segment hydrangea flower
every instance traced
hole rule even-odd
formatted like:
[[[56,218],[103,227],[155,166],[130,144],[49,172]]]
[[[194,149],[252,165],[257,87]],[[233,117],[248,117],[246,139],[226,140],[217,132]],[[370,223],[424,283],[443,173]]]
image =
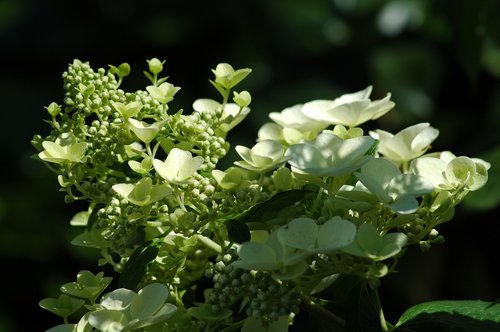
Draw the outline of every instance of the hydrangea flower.
[[[413,174],[402,174],[398,167],[388,160],[381,158],[374,158],[364,165],[359,172],[353,173],[359,181],[388,208],[396,212],[403,214],[412,213],[416,211],[419,203],[415,197],[432,192],[434,189],[433,185],[426,178]]]
[[[226,63],[221,63],[217,65],[215,70],[211,69],[215,76],[215,83],[222,87],[226,89],[231,89],[246,77],[251,71],[251,69],[247,68],[235,70],[230,64]]]
[[[306,259],[313,254],[322,253],[330,253],[346,246],[354,240],[356,232],[356,227],[350,222],[339,217],[334,217],[321,225],[317,225],[315,221],[310,218],[302,217],[291,220],[288,224],[283,226],[272,232],[264,243],[249,241],[242,244],[238,249],[239,260],[233,263],[237,267],[245,269],[254,270],[273,271],[273,275],[278,276],[283,280],[292,279],[303,273],[308,267]]]
[[[481,159],[475,158],[471,158],[463,156],[457,157],[449,151],[439,153],[426,155],[414,160],[411,165],[411,170],[416,174],[423,176],[431,182],[436,189],[443,190],[459,190],[463,188],[470,191],[474,191],[479,189],[488,181],[488,171],[490,167],[489,163]]]
[[[152,124],[148,124],[142,121],[137,120],[132,118],[128,119],[130,128],[139,139],[143,142],[147,144],[151,142],[156,136],[159,132],[164,122],[156,122]]]
[[[153,185],[151,177],[145,177],[140,180],[135,184],[127,183],[117,184],[112,186],[112,189],[116,192],[121,196],[131,203],[139,206],[143,206],[148,205],[154,202],[162,199],[172,193],[172,189],[166,185]]]
[[[406,244],[408,239],[405,234],[398,232],[381,235],[377,230],[375,226],[371,224],[361,224],[357,232],[355,241],[344,247],[341,250],[352,255],[369,258],[376,261],[384,260],[398,254]]]
[[[172,100],[173,100],[174,95],[180,90],[180,87],[176,87],[170,83],[166,82],[162,83],[158,86],[150,85],[152,86],[147,86],[146,89],[148,91],[152,98],[156,100],[162,104],[166,104]]]
[[[430,126],[430,123],[420,123],[406,128],[394,135],[386,131],[378,129],[370,132],[371,136],[379,140],[378,152],[385,157],[393,161],[398,165],[412,160],[424,154],[427,150],[432,142],[436,139],[439,134],[438,130]]]
[[[320,176],[336,176],[343,175],[358,169],[373,157],[365,155],[375,142],[373,138],[366,136],[359,137],[343,140],[334,134],[327,132],[323,132],[319,134],[314,142],[306,142],[293,145],[288,148],[286,155],[289,163],[294,171]]]
[[[240,106],[234,103],[226,103],[224,106],[218,102],[214,100],[210,99],[197,99],[192,106],[195,111],[201,113],[210,113],[214,114],[218,110],[222,110],[221,121],[217,129],[221,131],[222,135],[223,136],[245,119],[246,116],[250,113],[250,109],[245,106]]]
[[[246,147],[239,145],[234,148],[243,160],[234,162],[234,164],[248,170],[260,173],[264,173],[278,167],[285,162],[284,149],[280,142],[273,140],[264,140],[257,143],[250,149]]]
[[[383,99],[372,101],[369,98],[373,86],[369,86],[363,90],[353,93],[343,95],[333,100],[315,100],[304,104],[302,110],[305,115],[310,118],[319,121],[326,122],[332,124],[338,124],[350,127],[355,127],[369,120],[373,120],[378,118],[390,111],[394,106],[394,102],[390,101],[391,94],[389,92]]]
[[[165,303],[169,295],[168,287],[159,283],[152,283],[139,290],[137,293],[124,288],[117,289],[103,296],[100,304],[102,308],[89,313],[88,316],[88,324],[93,327],[101,331],[130,331],[139,329],[156,324],[165,320],[172,316],[175,312],[177,308],[173,304]]]
[[[69,162],[72,163],[79,163],[83,162],[84,157],[87,144],[84,142],[75,143],[66,145],[63,146],[56,142],[48,141],[43,141],[42,145],[45,150],[38,154],[39,158],[45,161],[60,164]]]
[[[127,120],[132,117],[133,117],[138,114],[138,112],[142,109],[143,105],[138,101],[134,101],[126,104],[119,102],[113,102],[111,103],[114,108],[119,112],[121,116]]]
[[[183,184],[191,182],[193,174],[200,168],[204,160],[203,157],[199,156],[193,157],[191,152],[183,150],[174,147],[169,153],[165,161],[154,159],[153,164],[155,170],[161,177],[171,183],[179,184]]]

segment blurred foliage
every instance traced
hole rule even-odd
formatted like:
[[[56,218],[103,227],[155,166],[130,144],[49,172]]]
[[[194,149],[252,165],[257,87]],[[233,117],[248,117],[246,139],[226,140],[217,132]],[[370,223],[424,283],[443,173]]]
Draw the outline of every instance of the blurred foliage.
[[[492,163],[488,185],[465,201],[465,209],[458,211],[456,220],[441,230],[449,242],[426,253],[410,254],[400,273],[386,280],[382,300],[395,317],[407,306],[423,300],[469,297],[491,300],[499,297],[500,289],[491,266],[498,252],[495,243],[499,225],[494,223],[500,200],[500,32],[496,17],[500,10],[500,2],[493,0],[434,1],[430,0],[267,0],[216,1],[106,0],[72,1],[0,0],[0,93],[4,126],[1,131],[3,145],[0,193],[0,254],[6,285],[10,289],[0,311],[0,331],[40,330],[57,323],[36,306],[40,298],[54,294],[58,285],[73,279],[75,273],[83,268],[97,273],[92,254],[69,245],[74,233],[68,222],[78,205],[64,205],[55,177],[39,163],[28,158],[34,152],[29,143],[33,133],[47,133],[45,105],[62,100],[62,72],[73,58],[89,61],[95,68],[128,61],[133,69],[126,89],[142,86],[145,80],[141,73],[150,57],[166,59],[166,70],[174,84],[182,87],[171,107],[189,110],[192,100],[201,97],[217,98],[217,94],[206,80],[215,64],[225,61],[237,67],[252,67],[253,71],[244,87],[253,94],[252,113],[244,126],[229,137],[232,144],[252,145],[259,126],[267,121],[267,113],[316,98],[334,98],[342,93],[361,89],[370,84],[374,86],[374,98],[391,91],[397,108],[376,125],[393,132],[415,122],[430,122],[442,131],[433,150],[449,149],[461,154],[480,157]],[[232,162],[235,154],[228,154],[226,166]],[[415,273],[425,265],[426,275]]]

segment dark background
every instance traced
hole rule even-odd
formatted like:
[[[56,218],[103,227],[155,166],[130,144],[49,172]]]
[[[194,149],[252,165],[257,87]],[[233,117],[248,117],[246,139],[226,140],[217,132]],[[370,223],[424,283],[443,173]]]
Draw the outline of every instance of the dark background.
[[[155,57],[166,60],[165,70],[170,82],[182,88],[170,108],[190,111],[192,101],[200,97],[219,98],[208,80],[218,62],[230,62],[235,68],[250,67],[254,71],[240,88],[252,92],[252,114],[228,137],[233,144],[253,145],[258,127],[268,120],[267,113],[317,98],[329,99],[373,85],[373,100],[391,92],[397,108],[372,125],[394,132],[418,122],[429,122],[441,132],[433,147],[433,151],[450,150],[459,155],[484,158],[493,164],[488,185],[478,192],[470,194],[457,211],[455,220],[438,228],[448,241],[423,254],[413,247],[399,264],[399,272],[383,279],[381,298],[388,320],[394,323],[406,308],[419,302],[440,299],[471,299],[494,300],[500,297],[498,265],[500,220],[495,216],[500,202],[500,34],[495,21],[500,10],[498,0],[449,1],[370,0],[305,0],[271,1],[267,0],[217,1],[101,0],[73,1],[0,0],[0,112],[1,116],[0,251],[2,282],[0,331],[41,331],[60,323],[58,318],[38,307],[38,301],[44,297],[57,296],[60,284],[74,280],[78,271],[85,269],[97,272],[96,253],[74,247],[68,244],[78,231],[69,225],[69,218],[83,206],[64,204],[56,179],[43,165],[28,158],[35,152],[29,141],[35,133],[47,135],[49,128],[42,120],[49,118],[44,108],[53,101],[62,103],[63,94],[61,74],[75,58],[90,62],[95,69],[128,61],[133,71],[122,87],[128,90],[143,89],[147,83],[141,71],[147,68],[146,60]],[[234,154],[230,154],[223,162],[229,166]]]

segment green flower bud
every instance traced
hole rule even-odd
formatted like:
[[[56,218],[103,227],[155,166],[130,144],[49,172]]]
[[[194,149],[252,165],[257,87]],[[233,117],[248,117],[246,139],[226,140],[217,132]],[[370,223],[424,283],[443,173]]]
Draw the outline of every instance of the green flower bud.
[[[163,69],[163,63],[164,65],[165,61],[160,61],[160,60],[156,58],[151,58],[153,59],[147,60],[149,68],[149,71],[154,74],[156,74],[160,73]]]
[[[53,117],[55,117],[59,114],[61,110],[61,106],[54,102],[52,102],[49,106],[45,107],[50,115]]]

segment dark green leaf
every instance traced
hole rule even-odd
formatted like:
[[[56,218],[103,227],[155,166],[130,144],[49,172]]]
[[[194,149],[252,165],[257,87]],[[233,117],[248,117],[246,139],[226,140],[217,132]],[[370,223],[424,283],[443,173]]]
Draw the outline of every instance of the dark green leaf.
[[[269,220],[275,219],[278,215],[280,211],[287,207],[291,206],[297,202],[302,200],[308,194],[312,192],[308,190],[298,189],[278,193],[265,202],[258,204],[251,208],[249,212],[239,220],[244,223],[253,222],[263,222]]]
[[[119,279],[119,286],[129,289],[134,290],[143,277],[150,265],[155,259],[159,251],[161,243],[163,242],[163,238],[155,238],[145,243],[136,249],[125,265]]]
[[[93,225],[97,220],[97,214],[98,210],[105,207],[106,205],[102,203],[99,203],[94,206],[90,215],[89,216],[86,229],[89,231],[92,229]]]
[[[346,306],[346,316],[345,314],[346,325],[349,331],[356,332],[380,332],[381,330],[380,318],[373,301],[370,295],[368,282],[364,279],[360,279],[362,280],[352,288]]]
[[[437,331],[448,332],[496,332],[500,331],[500,304],[491,302],[466,300],[460,301],[436,301],[423,303],[412,307],[403,313],[394,331],[429,332]]]
[[[229,240],[233,242],[240,243],[251,240],[250,239],[250,232],[248,226],[243,222],[239,220],[231,220],[225,223],[227,228]]]

